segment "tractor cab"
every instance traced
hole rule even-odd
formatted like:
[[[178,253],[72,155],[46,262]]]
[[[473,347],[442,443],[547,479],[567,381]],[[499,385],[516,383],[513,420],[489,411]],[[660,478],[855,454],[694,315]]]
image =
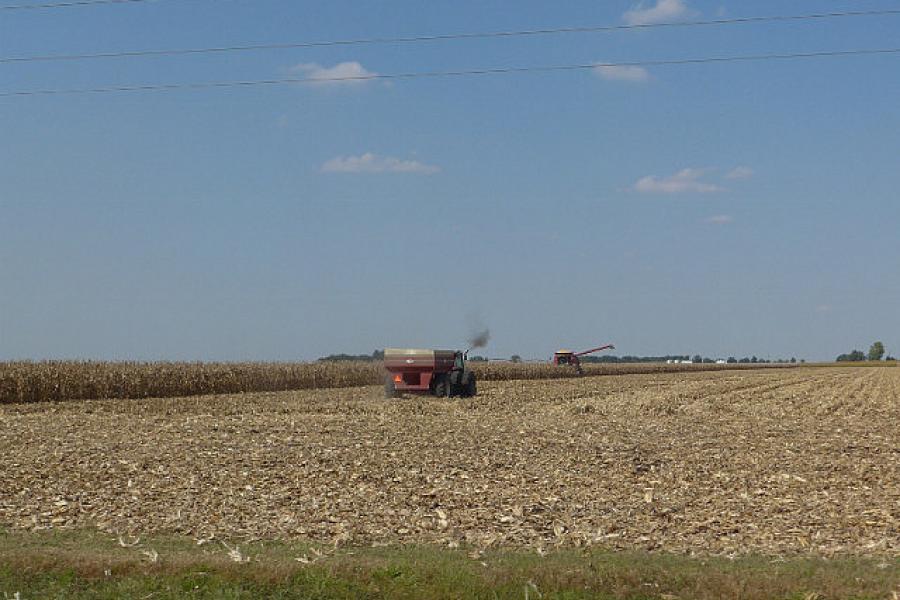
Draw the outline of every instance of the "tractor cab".
[[[579,362],[576,357],[574,352],[569,350],[560,350],[554,353],[553,364],[558,365],[571,365],[576,364]]]

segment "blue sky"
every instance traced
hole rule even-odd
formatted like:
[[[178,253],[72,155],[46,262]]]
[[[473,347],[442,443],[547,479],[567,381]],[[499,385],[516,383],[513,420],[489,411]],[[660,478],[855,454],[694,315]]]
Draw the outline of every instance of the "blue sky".
[[[399,345],[459,347],[480,322],[492,329],[491,356],[547,357],[559,346],[580,348],[611,341],[627,354],[689,353],[828,359],[881,338],[892,353],[900,353],[900,55],[471,77],[274,86],[240,89],[0,98],[0,358],[292,360]],[[203,0],[161,0],[142,4],[0,13],[0,53],[2,57],[613,24],[650,21],[899,8],[889,0],[716,2],[703,0],[542,2]],[[900,45],[900,15],[789,23],[687,28],[74,62],[0,64],[0,91],[606,62],[893,47]]]

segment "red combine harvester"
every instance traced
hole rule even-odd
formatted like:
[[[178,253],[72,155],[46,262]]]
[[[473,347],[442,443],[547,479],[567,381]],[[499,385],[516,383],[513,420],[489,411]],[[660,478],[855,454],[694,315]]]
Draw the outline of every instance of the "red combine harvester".
[[[579,374],[584,374],[579,357],[587,355],[604,350],[610,349],[614,349],[614,345],[609,344],[600,347],[580,352],[575,352],[568,350],[560,350],[554,353],[552,361],[553,365],[564,365],[573,366]]]
[[[446,350],[410,349],[386,348],[384,352],[384,366],[386,370],[385,385],[385,398],[396,398],[402,393],[430,394],[435,396],[452,397],[450,396],[473,397],[477,392],[475,374],[466,368],[467,352]]]

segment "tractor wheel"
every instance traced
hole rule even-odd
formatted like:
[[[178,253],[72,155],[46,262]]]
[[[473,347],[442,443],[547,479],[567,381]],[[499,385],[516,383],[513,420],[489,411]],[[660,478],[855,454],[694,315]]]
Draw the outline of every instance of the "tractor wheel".
[[[435,383],[433,392],[436,397],[450,397],[451,386],[448,378],[444,377],[440,377]]]
[[[391,376],[385,376],[384,391],[385,398],[391,399],[399,397],[394,382]]]
[[[465,397],[475,397],[477,394],[477,388],[476,379],[474,373],[470,372],[466,372],[463,379],[462,393],[461,395]]]

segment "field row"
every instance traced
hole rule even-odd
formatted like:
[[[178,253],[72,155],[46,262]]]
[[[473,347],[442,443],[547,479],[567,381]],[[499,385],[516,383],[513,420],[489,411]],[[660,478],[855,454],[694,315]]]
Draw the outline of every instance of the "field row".
[[[384,373],[380,362],[257,363],[105,362],[46,361],[42,362],[0,362],[0,404],[63,401],[87,399],[125,399],[181,397],[201,395],[353,387],[379,384],[383,382]],[[577,377],[574,369],[538,363],[469,363],[480,381],[559,379]],[[644,363],[636,364],[584,365],[586,375],[634,374],[750,368],[761,368],[757,365],[664,364]]]

